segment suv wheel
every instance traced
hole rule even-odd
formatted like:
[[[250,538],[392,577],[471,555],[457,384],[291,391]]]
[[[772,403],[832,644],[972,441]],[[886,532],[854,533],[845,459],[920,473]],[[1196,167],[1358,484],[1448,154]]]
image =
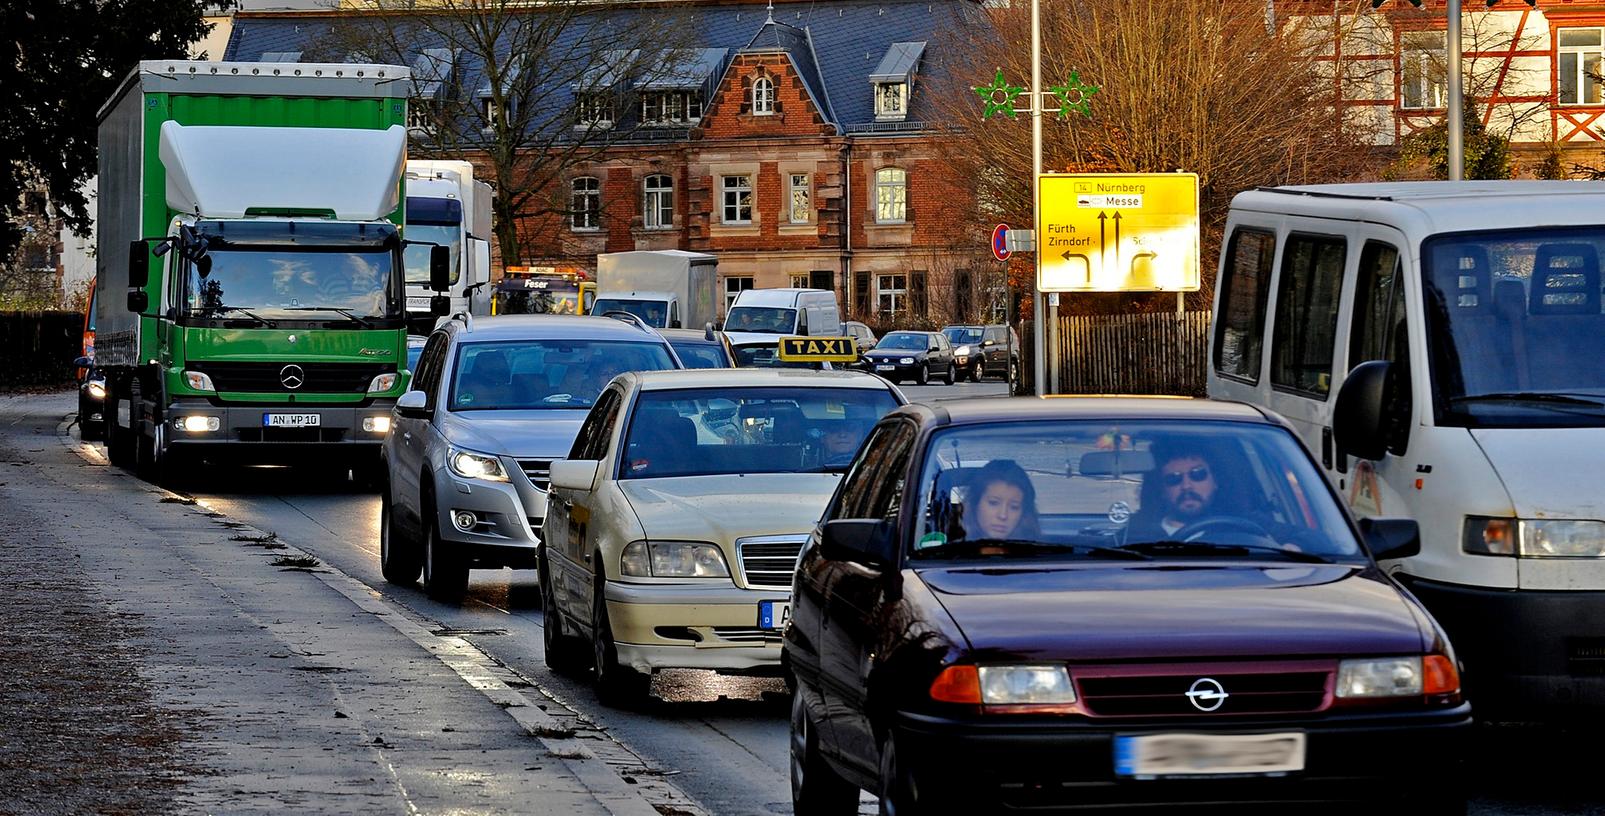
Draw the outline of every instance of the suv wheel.
[[[794,691],[791,715],[790,738],[790,777],[794,813],[812,816],[833,816],[837,814],[855,814],[857,810],[858,788],[842,778],[821,758],[814,724],[808,713],[802,692]]]
[[[970,378],[972,382],[980,382],[983,378],[985,365],[984,358],[976,361],[970,372]]]
[[[565,633],[562,614],[554,596],[548,562],[543,557],[539,564],[539,581],[542,595],[544,660],[549,669],[558,674],[575,678],[590,668],[589,661],[590,657],[581,639]]]
[[[424,507],[426,518],[424,522],[423,584],[426,592],[432,599],[446,603],[459,603],[465,595],[468,581],[468,566],[459,553],[450,551],[456,547],[455,543],[441,541],[433,507],[426,503]]]
[[[403,533],[397,521],[389,484],[383,481],[380,486],[381,501],[380,522],[380,553],[381,571],[386,581],[393,584],[410,586],[418,580],[423,565],[418,543],[414,538]]]
[[[593,598],[593,619],[592,646],[595,690],[599,700],[608,707],[627,708],[636,706],[645,701],[650,691],[650,675],[638,672],[619,663],[608,616],[603,586],[599,580]]]

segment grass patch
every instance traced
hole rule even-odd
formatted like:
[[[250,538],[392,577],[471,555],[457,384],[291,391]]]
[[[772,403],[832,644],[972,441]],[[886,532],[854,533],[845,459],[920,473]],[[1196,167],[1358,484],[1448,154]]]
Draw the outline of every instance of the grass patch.
[[[271,564],[272,566],[291,569],[309,570],[317,567],[322,564],[317,558],[310,556],[287,556],[277,557]]]
[[[160,499],[159,503],[165,503],[187,505],[197,505],[197,500],[190,497],[168,496]]]
[[[534,729],[535,736],[543,738],[554,739],[567,739],[575,737],[576,733],[575,729],[563,727],[545,726],[541,726]]]

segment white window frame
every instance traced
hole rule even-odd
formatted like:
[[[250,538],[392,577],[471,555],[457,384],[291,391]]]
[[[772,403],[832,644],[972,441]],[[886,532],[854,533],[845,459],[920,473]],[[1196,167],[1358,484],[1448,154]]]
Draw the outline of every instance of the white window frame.
[[[577,122],[576,126],[581,128],[594,127],[612,128],[616,121],[611,94],[604,92],[588,92],[577,94],[575,99]]]
[[[876,170],[874,187],[875,197],[875,219],[877,224],[901,224],[907,222],[907,171],[897,167],[884,167]]]
[[[1399,106],[1407,110],[1434,110],[1446,108],[1447,100],[1447,84],[1443,68],[1446,62],[1446,32],[1439,30],[1401,32],[1400,38],[1400,83]],[[1436,40],[1428,47],[1423,47],[1430,36]],[[1416,97],[1415,103],[1411,104],[1412,94]]]
[[[812,174],[808,173],[788,173],[788,188],[787,207],[789,224],[808,224],[813,222]]]
[[[751,225],[754,221],[754,193],[753,176],[746,174],[720,175],[721,223],[733,225]],[[743,193],[746,199],[743,204]]]
[[[909,86],[907,82],[899,81],[897,82],[876,82],[874,89],[875,116],[881,120],[901,120],[907,117]],[[887,94],[894,89],[895,93]],[[892,101],[896,104],[887,104]]]
[[[666,174],[653,174],[643,178],[643,226],[648,229],[671,229],[674,225],[674,190],[672,177]]]
[[[1605,71],[1605,27],[1578,27],[1574,28],[1557,28],[1556,33],[1557,54],[1555,91],[1557,103],[1561,105],[1596,105],[1605,104],[1605,90],[1599,81],[1589,77],[1585,69],[1586,57],[1591,55],[1600,59],[1600,68]],[[1575,63],[1572,70],[1577,98],[1569,99],[1561,97],[1563,85],[1562,65],[1570,55]],[[1601,43],[1589,46],[1559,45],[1567,34],[1591,31],[1601,36]],[[1586,90],[1590,84],[1600,89],[1600,101],[1586,101]]]
[[[600,230],[601,190],[601,183],[599,178],[592,176],[575,177],[571,182],[571,230],[578,232],[592,232]]]
[[[725,308],[726,314],[732,308],[736,299],[740,292],[754,288],[754,278],[750,276],[728,276],[724,278],[725,298]]]
[[[904,273],[881,273],[876,276],[877,312],[885,317],[894,318],[901,312],[906,311],[908,307],[908,275]]]
[[[752,87],[752,114],[760,116],[774,115],[775,111],[776,92],[773,80],[767,76],[759,76],[755,80]]]
[[[810,273],[794,273],[790,275],[791,288],[810,288]]]

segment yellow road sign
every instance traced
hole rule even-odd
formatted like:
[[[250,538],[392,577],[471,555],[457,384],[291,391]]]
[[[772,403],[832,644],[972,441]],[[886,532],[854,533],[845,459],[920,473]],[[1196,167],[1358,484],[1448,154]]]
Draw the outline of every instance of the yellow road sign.
[[[1199,255],[1198,180],[1195,173],[1165,174],[1044,174],[1039,177],[1040,205],[1037,229],[1037,283],[1041,291],[1193,291],[1200,288]]]
[[[854,339],[850,337],[837,337],[790,336],[780,338],[777,357],[783,361],[816,362],[821,361],[844,362],[853,362],[859,359]]]

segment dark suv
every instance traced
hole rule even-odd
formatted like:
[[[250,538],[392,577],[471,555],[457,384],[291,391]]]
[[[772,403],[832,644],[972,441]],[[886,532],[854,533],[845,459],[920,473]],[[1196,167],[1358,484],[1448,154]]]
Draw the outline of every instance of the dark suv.
[[[985,325],[980,343],[982,361],[981,376],[998,376],[1013,382],[1019,379],[1018,372],[1022,351],[1020,339],[1012,327],[1003,324]]]

